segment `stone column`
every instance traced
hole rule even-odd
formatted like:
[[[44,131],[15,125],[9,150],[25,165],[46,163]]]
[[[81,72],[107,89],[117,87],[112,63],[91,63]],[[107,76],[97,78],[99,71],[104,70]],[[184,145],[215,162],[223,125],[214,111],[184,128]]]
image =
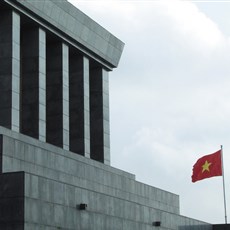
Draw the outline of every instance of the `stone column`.
[[[90,145],[91,149],[90,154],[91,154],[91,158],[104,163],[108,165],[110,164],[110,139],[109,116],[109,92],[108,71],[100,67],[91,67],[90,70]]]
[[[0,20],[0,66],[1,64],[0,73],[0,93],[1,91],[0,100],[0,125],[13,130],[19,133],[19,121],[20,99],[20,15],[13,11],[1,11]]]
[[[40,28],[39,29],[39,136],[39,140],[44,141],[46,141],[46,32]]]
[[[70,150],[78,154],[85,156],[89,158],[90,156],[90,141],[89,118],[89,62],[88,58],[73,52],[70,57]]]
[[[69,47],[65,44],[63,42],[62,47],[62,80],[63,84],[62,86],[63,96],[62,101],[63,105],[63,147],[65,150],[69,150]]]
[[[46,134],[46,140],[50,143],[63,148],[67,150],[69,149],[69,65],[69,61],[68,46],[61,42],[54,40],[54,38],[49,38],[49,41],[47,43],[47,62],[46,85]]]
[[[46,69],[46,35],[45,31],[39,28],[35,27],[30,27],[26,24],[24,29],[22,26],[21,56],[21,71],[22,75],[21,86],[21,106],[21,132],[25,134],[44,141],[46,140],[46,133],[45,127],[46,119],[45,115],[46,99],[45,95],[46,87],[45,81]]]

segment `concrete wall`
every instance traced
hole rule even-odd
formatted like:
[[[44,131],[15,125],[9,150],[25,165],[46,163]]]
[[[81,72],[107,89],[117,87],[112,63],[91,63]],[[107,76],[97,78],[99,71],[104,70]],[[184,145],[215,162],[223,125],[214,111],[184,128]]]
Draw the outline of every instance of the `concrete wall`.
[[[24,198],[25,193],[24,188],[24,173],[22,172],[19,172],[15,173],[10,173],[0,174],[0,229],[5,230],[24,230],[24,213],[25,215],[24,208]]]
[[[179,197],[169,192],[137,182],[132,174],[105,165],[98,162],[70,152],[54,146],[6,129],[0,127],[2,149],[0,154],[2,159],[1,167],[4,176],[13,171],[17,176],[17,172],[24,171],[24,191],[25,207],[24,211],[25,229],[44,229],[49,230],[60,229],[71,230],[75,229],[98,230],[146,230],[155,228],[152,223],[160,220],[161,226],[157,229],[187,229],[210,230],[212,226],[202,222],[181,216],[179,212]],[[88,204],[86,210],[80,210],[78,206],[82,203]],[[23,184],[23,180],[21,180],[19,188]]]

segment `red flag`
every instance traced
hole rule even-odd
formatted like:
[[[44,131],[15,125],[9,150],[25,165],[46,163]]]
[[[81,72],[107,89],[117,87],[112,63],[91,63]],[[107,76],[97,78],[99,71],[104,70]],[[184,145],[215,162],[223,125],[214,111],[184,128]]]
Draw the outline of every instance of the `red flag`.
[[[201,157],[203,158],[198,159],[196,163],[194,164],[193,169],[192,182],[195,182],[204,179],[216,176],[222,176],[222,172],[221,155],[221,150],[218,150],[218,151],[212,154]]]

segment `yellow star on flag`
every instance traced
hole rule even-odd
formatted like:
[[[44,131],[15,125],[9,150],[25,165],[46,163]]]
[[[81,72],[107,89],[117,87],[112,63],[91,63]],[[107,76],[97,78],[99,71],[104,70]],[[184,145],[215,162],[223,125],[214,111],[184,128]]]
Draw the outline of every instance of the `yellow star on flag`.
[[[204,164],[202,166],[202,174],[204,171],[208,171],[209,172],[210,171],[209,166],[213,163],[210,163],[206,160]]]

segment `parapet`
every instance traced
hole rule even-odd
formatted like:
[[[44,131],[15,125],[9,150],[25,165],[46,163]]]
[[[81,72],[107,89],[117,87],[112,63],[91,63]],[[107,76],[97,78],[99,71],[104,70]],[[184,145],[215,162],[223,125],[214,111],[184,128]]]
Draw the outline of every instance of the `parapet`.
[[[51,0],[45,1],[3,0],[6,2],[13,5],[22,11],[26,11],[29,16],[39,20],[39,23],[46,27],[57,32],[64,39],[68,39],[72,41],[77,48],[95,59],[97,59],[110,68],[117,67],[125,44],[97,23],[66,0],[61,1]]]

